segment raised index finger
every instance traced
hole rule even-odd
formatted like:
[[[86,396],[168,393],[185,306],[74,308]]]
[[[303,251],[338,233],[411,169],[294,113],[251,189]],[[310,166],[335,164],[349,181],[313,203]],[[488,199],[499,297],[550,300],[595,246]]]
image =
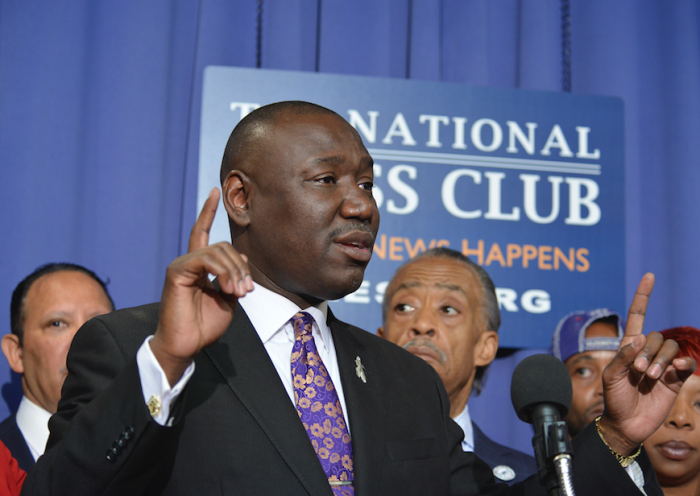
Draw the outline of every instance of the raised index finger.
[[[627,323],[624,335],[620,345],[620,349],[635,340],[636,337],[642,334],[646,311],[650,295],[654,286],[655,278],[653,273],[647,273],[642,277],[630,307],[628,315]]]
[[[200,213],[195,223],[192,228],[189,240],[188,253],[189,253],[208,246],[209,240],[209,235],[218,205],[219,196],[220,194],[218,188],[213,188],[204,204]]]

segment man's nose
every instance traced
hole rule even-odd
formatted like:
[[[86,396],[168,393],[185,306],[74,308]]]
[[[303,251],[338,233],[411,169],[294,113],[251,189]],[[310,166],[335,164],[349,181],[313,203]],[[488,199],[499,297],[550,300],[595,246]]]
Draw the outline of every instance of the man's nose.
[[[603,397],[604,395],[604,391],[602,375],[598,380],[596,384],[596,386],[595,395],[598,396]]]
[[[347,189],[341,209],[341,214],[346,218],[355,218],[363,221],[370,220],[375,214],[376,204],[371,196],[368,192],[358,185],[354,185]]]
[[[434,320],[432,312],[428,309],[422,308],[416,311],[415,315],[410,327],[410,332],[413,338],[422,336],[431,338],[435,336],[437,327]]]

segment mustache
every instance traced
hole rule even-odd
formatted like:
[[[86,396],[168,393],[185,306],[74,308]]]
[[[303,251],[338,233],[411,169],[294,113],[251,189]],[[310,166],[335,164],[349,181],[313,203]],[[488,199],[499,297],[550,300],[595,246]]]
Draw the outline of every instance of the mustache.
[[[407,350],[414,347],[424,347],[429,349],[435,352],[441,365],[445,364],[447,360],[445,353],[437,347],[431,339],[427,338],[416,338],[411,340],[402,347]]]
[[[331,231],[329,235],[332,240],[340,236],[350,232],[357,231],[362,231],[368,233],[372,236],[372,243],[376,242],[375,241],[375,235],[367,224],[357,221],[351,221],[350,223],[338,228]]]

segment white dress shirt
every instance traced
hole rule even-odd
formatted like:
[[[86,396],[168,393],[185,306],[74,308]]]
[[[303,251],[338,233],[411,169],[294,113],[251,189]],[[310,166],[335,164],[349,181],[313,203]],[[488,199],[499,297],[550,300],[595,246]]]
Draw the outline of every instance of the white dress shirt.
[[[468,409],[468,405],[466,405],[463,411],[453,419],[463,430],[465,435],[462,443],[462,447],[463,451],[468,452],[474,452],[474,436],[472,423]]]
[[[35,461],[44,453],[49,436],[48,422],[52,414],[33,402],[23,395],[16,414],[16,422],[21,433]]]
[[[259,336],[291,400],[294,405],[294,391],[291,370],[291,353],[294,342],[294,331],[290,319],[298,312],[304,310],[314,318],[312,333],[320,356],[337,390],[348,428],[346,405],[339,373],[336,353],[331,333],[327,325],[328,304],[324,301],[316,307],[302,309],[286,298],[255,283],[255,289],[239,301]],[[152,336],[148,336],[136,355],[145,403],[155,396],[161,404],[160,412],[152,418],[162,425],[168,425],[173,420],[169,418],[170,405],[181,393],[194,371],[194,363],[190,364],[177,384],[171,388],[165,374],[148,344]],[[474,452],[474,442],[472,425],[467,405],[464,410],[454,419],[466,434],[462,443],[463,451]],[[630,477],[643,493],[644,479],[642,471],[636,461],[625,469]],[[47,433],[43,446],[47,443]]]
[[[239,301],[259,336],[277,372],[292,403],[294,404],[294,391],[291,370],[291,355],[294,342],[294,331],[290,319],[298,312],[303,310],[311,315],[314,320],[312,332],[319,354],[337,390],[348,428],[346,405],[339,373],[336,352],[330,330],[327,324],[328,304],[324,301],[316,307],[302,309],[286,298],[255,283],[255,289]],[[160,412],[153,418],[162,425],[169,425],[169,417],[170,405],[181,393],[194,371],[194,362],[189,366],[181,379],[174,387],[170,388],[167,378],[152,352],[148,343],[152,337],[148,337],[137,353],[137,360],[144,398],[147,404],[154,396],[161,404]]]

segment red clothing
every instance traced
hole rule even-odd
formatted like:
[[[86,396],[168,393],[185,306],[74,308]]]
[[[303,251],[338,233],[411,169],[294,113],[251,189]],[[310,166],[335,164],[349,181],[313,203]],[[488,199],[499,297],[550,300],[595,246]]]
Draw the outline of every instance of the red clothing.
[[[23,484],[26,477],[26,472],[18,467],[18,462],[12,456],[8,448],[0,441],[0,496],[19,496]]]

